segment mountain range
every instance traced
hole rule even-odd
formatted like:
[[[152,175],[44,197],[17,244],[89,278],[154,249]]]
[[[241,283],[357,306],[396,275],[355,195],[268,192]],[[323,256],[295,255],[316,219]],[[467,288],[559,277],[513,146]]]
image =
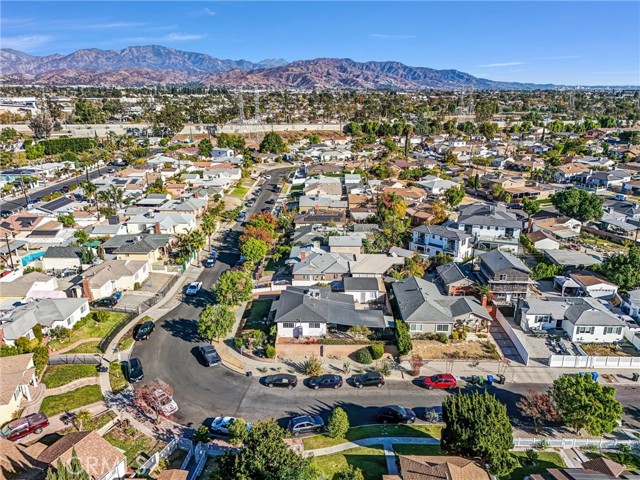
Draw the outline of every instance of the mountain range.
[[[182,51],[162,46],[152,45],[129,47],[119,50],[82,49],[67,55],[34,56],[12,49],[0,49],[0,81],[5,84],[91,85],[99,86],[198,85],[228,87],[241,87],[323,89],[444,89],[470,88],[497,90],[555,88],[549,84],[544,85],[494,81],[480,78],[455,70],[439,70],[423,67],[411,67],[398,62],[358,62],[348,59],[324,58],[297,61],[289,63],[281,59],[269,59],[257,63],[244,60],[223,60],[201,53]]]

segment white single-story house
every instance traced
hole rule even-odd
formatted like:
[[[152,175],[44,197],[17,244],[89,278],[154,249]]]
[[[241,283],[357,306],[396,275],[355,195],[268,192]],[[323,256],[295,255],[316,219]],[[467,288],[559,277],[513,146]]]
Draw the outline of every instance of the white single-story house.
[[[82,288],[84,297],[91,301],[109,296],[118,291],[129,290],[133,290],[136,283],[142,284],[149,277],[150,273],[149,263],[145,261],[127,260],[109,260],[88,269],[82,274]]]
[[[0,357],[0,393],[0,426],[12,419],[14,414],[19,410],[23,400],[31,401],[30,386],[36,387],[38,385],[35,370],[32,353],[26,354]]]

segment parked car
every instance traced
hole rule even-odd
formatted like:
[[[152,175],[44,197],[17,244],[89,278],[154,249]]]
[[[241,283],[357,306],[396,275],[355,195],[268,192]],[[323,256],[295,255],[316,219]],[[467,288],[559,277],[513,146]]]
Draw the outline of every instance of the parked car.
[[[271,179],[271,175],[267,174],[265,176],[264,174],[264,179],[268,180]]]
[[[192,282],[187,288],[185,292],[186,295],[191,296],[197,295],[197,294],[200,290],[202,286],[202,282],[196,281],[197,282]]]
[[[265,385],[270,388],[275,387],[285,387],[291,389],[297,385],[298,381],[297,377],[295,375],[287,374],[276,374],[274,375],[267,376],[264,380]]]
[[[118,302],[118,300],[115,296],[111,296],[95,300],[95,301],[91,302],[91,306],[94,307],[111,307],[115,306]]]
[[[430,390],[434,389],[452,389],[457,386],[457,382],[455,378],[450,374],[437,374],[432,376],[424,378],[423,382],[425,387]]]
[[[315,416],[306,415],[304,416],[294,417],[289,422],[287,427],[291,434],[296,437],[304,433],[321,433],[324,429],[324,421],[320,416],[314,415]]]
[[[277,201],[273,198],[268,199],[265,203],[268,204],[275,204],[276,202]]]
[[[216,261],[215,258],[209,258],[205,260],[203,264],[205,268],[211,268],[215,265]]]
[[[212,434],[221,435],[229,435],[229,427],[238,419],[230,416],[226,416],[224,417],[217,417],[210,419],[205,420],[204,425],[207,426]],[[252,423],[247,423],[247,430],[250,431],[252,427]]]
[[[254,206],[256,204],[256,200],[253,198],[246,202],[246,206],[250,208]]]
[[[343,384],[343,380],[340,375],[327,374],[309,378],[309,386],[314,389],[325,388],[332,388],[336,389],[341,387]]]
[[[221,359],[215,348],[209,344],[205,344],[207,345],[202,345],[198,347],[198,351],[202,358],[206,366],[208,367],[212,365],[216,365],[220,363]]]
[[[147,321],[135,327],[133,337],[135,341],[147,340],[153,331],[155,327],[155,323],[151,321]]]
[[[236,219],[236,221],[240,222],[244,222],[246,219],[246,212],[241,212]]]
[[[416,419],[416,415],[413,410],[396,405],[392,405],[390,406],[386,406],[379,408],[376,414],[376,421],[383,423],[405,423],[409,424],[414,423]]]
[[[39,434],[49,425],[48,417],[43,413],[35,413],[11,421],[3,426],[0,432],[1,436],[7,440],[14,441],[24,437],[32,433]]]
[[[107,173],[112,174],[116,172],[116,169],[114,168],[108,168],[107,171]]]
[[[127,362],[125,364],[125,373],[127,380],[131,383],[135,383],[139,382],[143,380],[144,376],[143,368],[140,359],[136,358],[132,358]]]
[[[178,406],[171,396],[167,395],[168,394],[161,389],[155,389],[152,400],[152,405],[155,410],[162,412],[163,415],[168,416],[172,415],[178,410]]]
[[[362,388],[366,386],[374,386],[381,387],[385,384],[385,380],[383,376],[376,372],[368,372],[362,375],[354,377],[354,385],[358,388]]]

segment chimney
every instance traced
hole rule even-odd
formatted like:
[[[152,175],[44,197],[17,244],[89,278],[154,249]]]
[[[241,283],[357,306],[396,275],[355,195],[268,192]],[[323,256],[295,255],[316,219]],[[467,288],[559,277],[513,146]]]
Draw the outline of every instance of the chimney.
[[[300,254],[300,258],[301,260],[305,260],[306,256],[306,251],[301,251]]]
[[[487,306],[488,300],[486,295],[482,295],[481,299],[481,303],[482,307],[486,308]]]
[[[193,191],[193,198],[197,199],[199,198],[199,194],[196,190],[194,193]]]
[[[154,226],[154,230],[155,234],[161,234],[161,230],[160,223],[158,222],[156,222]]]
[[[82,279],[82,283],[83,297],[87,299],[90,303],[94,300],[92,292],[90,286],[90,278],[86,277]]]

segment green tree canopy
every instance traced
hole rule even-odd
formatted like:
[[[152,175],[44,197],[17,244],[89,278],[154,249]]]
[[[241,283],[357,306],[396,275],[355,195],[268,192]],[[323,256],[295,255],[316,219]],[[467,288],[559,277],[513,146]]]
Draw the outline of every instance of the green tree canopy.
[[[442,431],[441,446],[444,451],[450,454],[455,454],[481,458],[490,465],[491,474],[500,476],[508,474],[514,467],[514,461],[509,452],[514,447],[513,440],[512,427],[509,421],[506,406],[487,392],[480,393],[475,391],[470,394],[463,394],[445,397],[443,404],[443,419],[446,425]]]
[[[599,267],[598,270],[603,274],[611,281],[619,286],[623,290],[627,291],[640,286],[640,248],[636,246],[631,246],[627,254],[615,254],[605,259]]]
[[[212,152],[213,146],[210,140],[206,139],[201,140],[198,145],[199,150],[199,154],[206,157],[210,157]]]
[[[268,245],[265,241],[254,238],[248,238],[241,246],[240,250],[243,256],[248,260],[254,263],[256,263],[264,258],[267,253],[268,249]]]
[[[616,392],[615,388],[601,385],[588,374],[580,374],[576,375],[563,375],[555,380],[551,389],[550,394],[564,423],[578,432],[583,429],[591,435],[600,436],[605,433],[610,433],[617,427],[623,412],[622,406],[615,396]]]
[[[595,194],[576,188],[569,189],[558,192],[551,197],[552,204],[562,214],[575,218],[580,221],[599,220],[603,214],[603,199]]]
[[[341,407],[337,407],[333,409],[328,425],[328,435],[332,438],[345,438],[350,426],[348,417],[345,411]]]
[[[465,190],[461,187],[453,187],[455,188],[450,188],[445,192],[444,196],[447,203],[449,207],[453,208],[460,204],[463,199],[464,199],[465,195]]]
[[[197,326],[199,335],[204,338],[210,340],[214,339],[218,340],[230,333],[235,323],[235,316],[229,307],[222,305],[207,305],[200,313]]]
[[[219,303],[226,305],[234,306],[250,299],[253,287],[253,282],[249,274],[241,270],[235,271],[227,270],[221,274],[217,283],[213,288],[216,299]]]
[[[57,220],[60,223],[66,228],[72,228],[75,224],[75,218],[73,214],[74,213],[68,213],[66,214],[62,214],[58,215]]]
[[[278,133],[274,132],[268,132],[265,136],[261,143],[259,148],[261,153],[269,153],[278,154],[282,153],[286,151],[286,144],[282,137]]]

